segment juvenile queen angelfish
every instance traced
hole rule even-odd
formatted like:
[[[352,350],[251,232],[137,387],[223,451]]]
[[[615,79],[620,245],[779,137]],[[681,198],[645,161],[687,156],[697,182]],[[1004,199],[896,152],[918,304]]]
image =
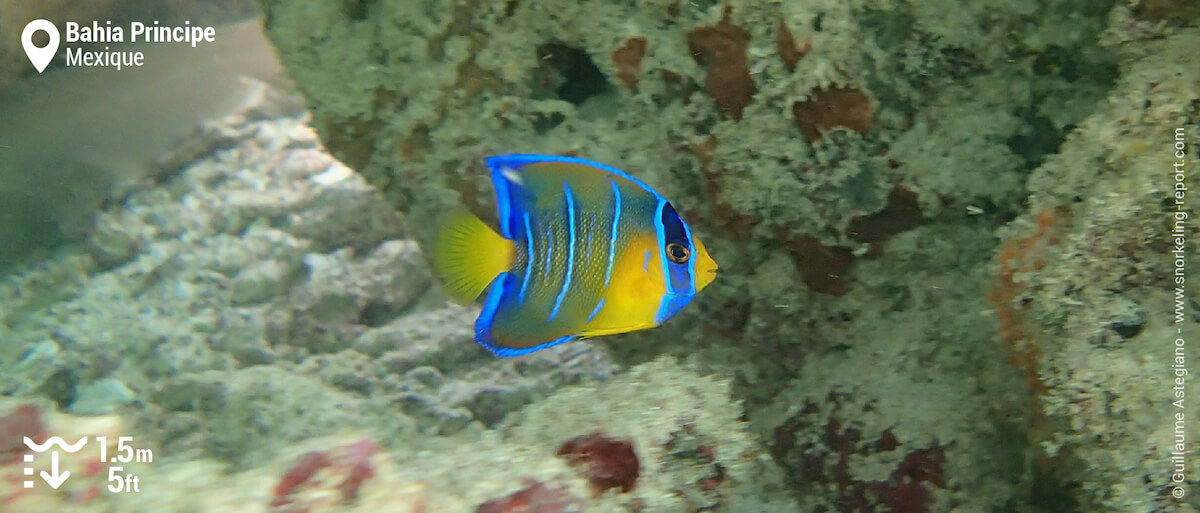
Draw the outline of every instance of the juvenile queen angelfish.
[[[448,293],[457,301],[466,303],[483,297],[483,308],[475,324],[475,340],[498,356],[518,356],[579,338],[629,332],[658,326],[677,313],[716,277],[717,265],[669,202],[644,183],[613,167],[578,158],[519,154],[486,158],[496,194],[500,234],[466,210],[454,214],[441,226],[434,254],[435,267]]]

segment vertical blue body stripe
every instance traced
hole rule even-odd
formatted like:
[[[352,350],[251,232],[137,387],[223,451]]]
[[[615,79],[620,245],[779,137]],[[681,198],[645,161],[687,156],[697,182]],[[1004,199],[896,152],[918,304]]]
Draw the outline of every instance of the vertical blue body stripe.
[[[533,233],[531,228],[529,215],[526,211],[523,215],[524,230],[526,241],[526,261],[525,270],[518,296],[520,304],[524,303],[526,292],[532,271],[532,265],[534,257],[533,238]]]
[[[614,181],[611,181],[614,197],[614,209],[613,207],[614,216],[611,227],[611,232],[608,255],[607,266],[605,273],[605,290],[610,285],[614,262],[616,241],[617,241],[618,227],[622,209],[621,204],[621,195],[618,184]]]
[[[570,286],[573,267],[575,243],[575,212],[572,192],[568,184],[564,180],[563,184],[564,194],[566,199],[567,231],[568,238],[567,249],[566,272],[562,287],[557,297],[549,317],[548,321],[553,320],[558,312]]]
[[[551,226],[547,222],[546,233],[546,250],[544,259],[543,276],[547,276],[550,272],[551,260],[553,245],[552,231]]]
[[[691,256],[688,260],[687,265],[688,284],[685,293],[690,294],[694,294],[696,281],[695,276],[695,261],[697,256],[690,229],[685,221],[680,223],[684,230],[686,239],[686,243],[690,250]]]
[[[667,263],[665,252],[666,243],[665,238],[665,228],[662,221],[662,214],[666,204],[665,200],[659,197],[654,216],[654,223],[658,244],[659,254],[659,258],[666,288],[666,294],[671,295],[676,293],[674,286],[672,282],[670,270]]]

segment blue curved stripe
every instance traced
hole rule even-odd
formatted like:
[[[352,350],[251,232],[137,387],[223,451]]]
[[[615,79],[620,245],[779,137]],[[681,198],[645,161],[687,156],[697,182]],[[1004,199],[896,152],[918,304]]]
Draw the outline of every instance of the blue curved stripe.
[[[524,213],[523,218],[524,230],[526,241],[526,259],[525,272],[522,280],[522,284],[519,291],[519,302],[523,304],[525,300],[525,296],[532,271],[532,265],[534,257],[533,238],[533,234],[530,223],[530,218],[528,213]]]
[[[622,211],[621,202],[621,194],[617,182],[610,181],[613,190],[614,198],[614,215],[611,227],[611,232],[608,255],[607,265],[605,273],[605,290],[610,285],[615,255],[615,249],[618,231],[618,226]]]
[[[687,273],[688,277],[686,294],[695,294],[695,262],[697,257],[695,245],[691,233],[690,229],[686,222],[680,219],[681,225],[684,229],[686,241],[691,250],[691,256],[688,260],[687,265]]]
[[[557,314],[570,287],[574,260],[575,238],[575,212],[573,198],[573,194],[568,184],[564,180],[563,185],[566,201],[566,212],[568,228],[568,237],[566,271],[564,281],[548,319],[548,322],[553,320]]]
[[[590,323],[601,310],[605,302],[605,298],[602,297],[594,309],[591,313],[586,319],[585,323]]]

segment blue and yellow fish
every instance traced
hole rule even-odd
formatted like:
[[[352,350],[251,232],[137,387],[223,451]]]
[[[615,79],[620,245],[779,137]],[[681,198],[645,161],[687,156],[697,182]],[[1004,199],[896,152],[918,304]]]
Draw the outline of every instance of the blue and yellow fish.
[[[440,229],[434,255],[434,264],[450,297],[464,304],[484,297],[483,307],[475,325],[475,340],[498,356],[518,356],[579,338],[629,332],[659,326],[681,309],[716,277],[717,265],[670,203],[643,182],[615,168],[579,158],[524,154],[493,156],[486,159],[496,194],[500,234],[465,209],[449,217]]]

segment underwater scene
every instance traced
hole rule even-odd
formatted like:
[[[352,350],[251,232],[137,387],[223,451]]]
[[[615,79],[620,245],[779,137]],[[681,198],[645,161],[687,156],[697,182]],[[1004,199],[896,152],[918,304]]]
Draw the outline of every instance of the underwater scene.
[[[1200,158],[1200,0],[43,0],[0,0],[0,513],[990,513],[1200,513],[1200,251],[1197,244]]]

